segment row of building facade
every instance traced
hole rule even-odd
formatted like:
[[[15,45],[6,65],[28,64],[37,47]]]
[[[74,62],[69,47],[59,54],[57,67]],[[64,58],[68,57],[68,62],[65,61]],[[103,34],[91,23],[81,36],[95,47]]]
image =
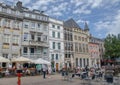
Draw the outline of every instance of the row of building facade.
[[[10,59],[14,57],[24,56],[33,59],[42,58],[51,62],[52,67],[56,69],[56,70],[60,70],[63,66],[64,65],[71,68],[79,66],[81,67],[85,67],[87,65],[91,67],[95,65],[99,66],[100,68],[100,59],[102,58],[104,51],[104,41],[100,39],[91,36],[87,23],[85,23],[85,26],[83,30],[73,19],[70,19],[66,21],[61,21],[50,17],[44,14],[43,11],[36,10],[32,10],[32,11],[27,8],[22,6],[22,1],[21,3],[20,1],[16,3],[16,6],[11,6],[1,3],[0,4],[0,56],[2,56]]]

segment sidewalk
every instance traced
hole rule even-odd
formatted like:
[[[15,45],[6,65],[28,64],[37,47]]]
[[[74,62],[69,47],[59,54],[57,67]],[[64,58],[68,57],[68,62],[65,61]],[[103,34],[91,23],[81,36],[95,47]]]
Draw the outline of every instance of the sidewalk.
[[[38,76],[33,76],[21,77],[21,85],[90,85],[88,84],[95,85],[114,85],[116,84],[108,84],[104,81],[98,80],[99,81],[94,80],[86,81],[79,79],[81,78],[76,77],[72,79],[72,81],[63,80],[61,74],[57,74],[49,76],[52,78],[49,78],[43,79],[43,76],[42,75]],[[13,77],[15,78],[0,78],[0,85],[17,85],[17,77]],[[116,85],[120,85],[119,83],[117,84]],[[120,77],[119,80],[117,81],[120,81]],[[88,83],[86,84],[83,83]]]

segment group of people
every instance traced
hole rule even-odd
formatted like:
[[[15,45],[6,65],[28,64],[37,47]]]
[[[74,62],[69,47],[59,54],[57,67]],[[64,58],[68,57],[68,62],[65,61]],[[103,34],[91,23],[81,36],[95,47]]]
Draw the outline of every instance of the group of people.
[[[98,68],[92,68],[94,67],[90,68],[87,66],[84,68],[77,67],[72,69],[68,68],[63,68],[62,71],[62,76],[68,76],[69,73],[73,75],[70,76],[73,78],[76,76],[81,77],[81,79],[88,78],[88,77],[92,79],[95,79],[97,77],[102,77],[104,72],[105,71],[101,68],[102,69]]]
[[[30,76],[36,75],[43,74],[43,77],[45,80],[46,76],[47,73],[49,79],[50,77],[50,73],[51,75],[52,70],[50,65],[45,65],[47,64],[44,65],[40,64],[32,65],[28,65],[24,64],[26,65],[22,64],[17,64],[15,65],[9,64],[7,68],[4,68],[4,69],[0,67],[0,76],[4,77],[7,76],[5,77],[9,76],[7,77],[12,76],[18,75],[17,74],[19,70],[20,74],[21,72],[23,76],[32,75]]]

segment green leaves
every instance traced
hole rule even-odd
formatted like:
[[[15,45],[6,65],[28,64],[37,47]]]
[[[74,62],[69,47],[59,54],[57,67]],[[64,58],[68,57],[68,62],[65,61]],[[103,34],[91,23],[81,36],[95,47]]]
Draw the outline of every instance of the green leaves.
[[[109,34],[105,39],[104,45],[105,47],[105,56],[107,59],[109,55],[111,59],[112,58],[114,57],[115,58],[120,57],[120,40],[119,36],[116,36],[112,34],[112,35]]]

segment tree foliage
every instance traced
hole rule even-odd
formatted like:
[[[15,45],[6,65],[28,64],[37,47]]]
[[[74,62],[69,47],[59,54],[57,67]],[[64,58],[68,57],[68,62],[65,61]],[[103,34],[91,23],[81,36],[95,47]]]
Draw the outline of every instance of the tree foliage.
[[[105,49],[105,57],[107,57],[108,59],[108,57],[112,59],[112,58],[116,58],[120,57],[120,34],[116,36],[117,35],[110,34],[112,35],[109,34],[105,39],[104,45]]]

